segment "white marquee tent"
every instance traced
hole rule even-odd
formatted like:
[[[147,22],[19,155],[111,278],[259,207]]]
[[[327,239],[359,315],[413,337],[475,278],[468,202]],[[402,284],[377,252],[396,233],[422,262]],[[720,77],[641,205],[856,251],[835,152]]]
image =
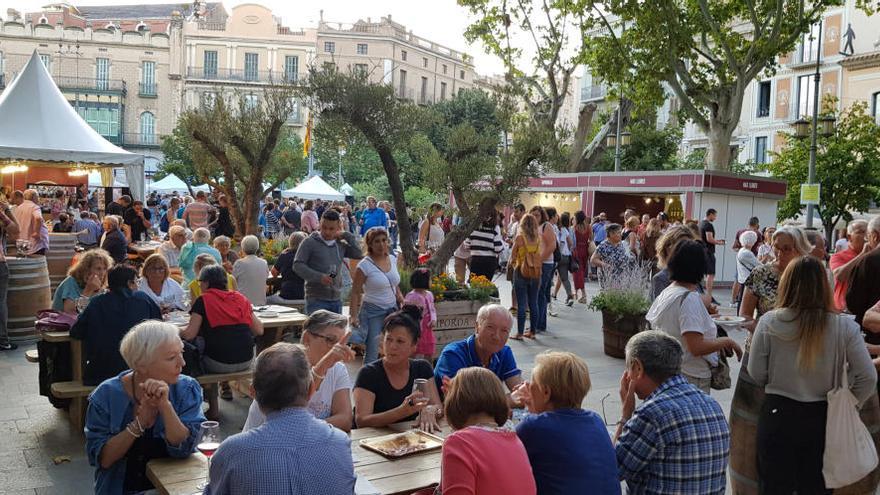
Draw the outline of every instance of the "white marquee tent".
[[[112,144],[94,130],[79,116],[60,91],[44,66],[35,50],[22,71],[0,96],[0,160],[9,159],[21,161],[32,167],[73,168],[79,166],[95,167],[101,169],[103,186],[111,186],[113,180],[111,171],[112,167],[124,167],[132,195],[143,200],[144,184],[143,156],[129,152]]]
[[[170,174],[163,179],[150,183],[146,188],[148,192],[156,191],[157,193],[164,194],[171,193],[175,191],[182,194],[188,193],[188,189],[185,182],[174,174]]]
[[[325,182],[321,177],[316,175],[312,177],[293,188],[282,191],[282,197],[295,197],[306,199],[339,200],[344,200],[345,196]]]

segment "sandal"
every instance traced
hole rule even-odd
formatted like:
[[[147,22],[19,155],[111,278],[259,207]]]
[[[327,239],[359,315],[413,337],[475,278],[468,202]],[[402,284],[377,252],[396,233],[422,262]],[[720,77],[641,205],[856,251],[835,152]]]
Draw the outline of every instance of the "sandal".
[[[509,338],[513,340],[522,341],[523,339],[523,335],[517,334],[517,335],[512,336]]]
[[[525,333],[524,336],[529,339],[536,339],[536,335],[533,331],[529,331]]]

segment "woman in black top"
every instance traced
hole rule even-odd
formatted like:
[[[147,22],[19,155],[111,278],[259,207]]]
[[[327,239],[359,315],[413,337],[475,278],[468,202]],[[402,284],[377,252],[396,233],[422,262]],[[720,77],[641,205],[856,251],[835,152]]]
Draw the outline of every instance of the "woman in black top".
[[[442,412],[440,399],[433,378],[432,366],[427,361],[409,359],[415,352],[420,333],[421,310],[415,306],[405,304],[401,310],[393,313],[386,318],[383,331],[385,357],[364,366],[358,374],[353,391],[355,407],[355,421],[357,427],[380,427],[399,422],[420,419],[419,427],[426,431],[439,430],[436,419]],[[414,380],[420,378],[427,380],[428,398],[413,390]],[[424,409],[425,414],[418,415]]]
[[[278,257],[270,271],[272,275],[276,277],[281,276],[282,280],[280,290],[277,294],[270,295],[267,299],[267,303],[272,304],[281,304],[300,303],[304,302],[304,280],[293,271],[293,264],[297,250],[302,241],[309,236],[303,232],[293,232],[288,239],[288,248],[283,251]]]
[[[235,229],[232,223],[228,205],[228,200],[225,195],[220,195],[218,198],[218,207],[217,205],[218,216],[214,230],[214,235],[217,236],[224,235],[222,236],[233,237],[235,233]]]
[[[202,293],[193,303],[187,328],[181,332],[181,337],[191,342],[198,336],[204,339],[204,350],[202,356],[202,363],[207,373],[232,373],[249,369],[254,355],[254,336],[263,335],[263,325],[254,314],[250,302],[240,292],[227,290],[228,275],[221,265],[206,266],[200,271],[198,279]],[[215,394],[209,394],[209,417],[215,416],[217,411]],[[232,398],[228,383],[223,383],[223,398]]]

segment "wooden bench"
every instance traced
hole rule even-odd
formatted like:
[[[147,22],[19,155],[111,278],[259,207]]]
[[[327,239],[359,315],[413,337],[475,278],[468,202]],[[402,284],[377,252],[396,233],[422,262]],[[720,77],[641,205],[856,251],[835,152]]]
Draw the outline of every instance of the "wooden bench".
[[[66,399],[84,399],[94,390],[95,386],[87,386],[80,381],[54,382],[51,386],[52,394],[56,397]],[[214,374],[206,374],[195,378],[199,383],[204,386],[214,387],[221,382],[244,380],[248,380],[252,378],[252,370],[238,372]],[[79,400],[71,403],[69,411],[70,421],[74,427],[81,431],[84,425],[84,420],[86,404],[86,400]]]

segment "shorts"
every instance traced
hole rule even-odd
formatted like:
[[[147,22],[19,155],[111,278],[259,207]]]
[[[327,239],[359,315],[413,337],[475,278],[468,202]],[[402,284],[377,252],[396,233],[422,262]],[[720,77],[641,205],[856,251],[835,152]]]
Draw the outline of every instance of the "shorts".
[[[706,257],[706,275],[716,275],[716,258],[714,253],[707,252]]]

